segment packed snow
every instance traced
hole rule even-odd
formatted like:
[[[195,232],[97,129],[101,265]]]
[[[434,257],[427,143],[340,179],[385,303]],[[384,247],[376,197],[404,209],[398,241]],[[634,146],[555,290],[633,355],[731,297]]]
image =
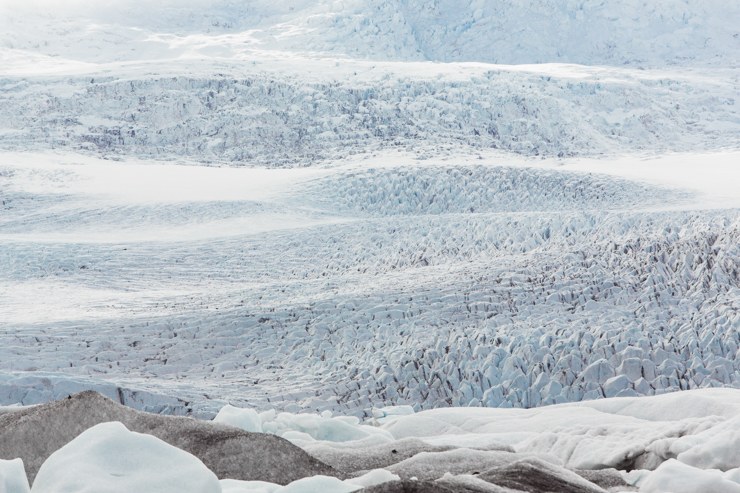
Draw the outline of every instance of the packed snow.
[[[536,488],[518,481],[523,477],[585,491],[740,491],[740,311],[740,114],[740,9],[728,1],[452,1],[382,0],[302,1],[67,2],[0,0],[0,415],[91,389],[138,410],[211,419],[252,432],[279,435],[351,477],[313,476],[284,485],[227,478],[217,482],[184,451],[156,454],[202,476],[208,491],[348,492],[389,482],[452,490],[499,491]],[[92,485],[110,482],[110,443],[161,445],[118,424],[93,428],[59,451],[31,490],[64,491],[63,476]],[[20,461],[0,461],[0,491],[27,492]],[[132,464],[130,483],[149,476],[152,462]],[[95,471],[80,465],[98,459]]]

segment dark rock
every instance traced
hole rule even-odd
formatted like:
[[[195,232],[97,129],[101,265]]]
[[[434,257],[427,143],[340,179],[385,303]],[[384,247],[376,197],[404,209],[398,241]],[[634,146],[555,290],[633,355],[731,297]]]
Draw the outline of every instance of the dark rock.
[[[34,479],[42,463],[54,452],[75,438],[86,429],[103,422],[120,421],[131,431],[149,434],[196,456],[221,479],[260,480],[284,485],[302,478],[317,475],[336,476],[338,472],[282,438],[270,434],[252,433],[227,425],[185,417],[157,415],[135,410],[119,404],[96,392],[86,391],[64,399],[6,414],[0,416],[0,459],[22,458],[30,483]]]
[[[510,463],[526,457],[526,455],[500,451],[487,451],[461,448],[443,452],[422,452],[410,458],[385,468],[403,479],[417,478],[421,480],[435,480],[440,478],[448,472],[454,475],[467,474],[473,474]]]
[[[638,488],[630,485],[624,479],[618,471],[610,468],[611,469],[591,470],[575,470],[574,472],[585,479],[595,484],[608,491],[614,490],[617,491],[638,491]]]
[[[530,493],[606,493],[604,489],[588,481],[577,474],[569,470],[534,457],[519,460],[487,470],[479,475],[481,479],[500,486]]]
[[[387,467],[410,458],[422,452],[442,452],[455,449],[455,446],[438,446],[430,445],[416,438],[406,438],[391,443],[357,448],[349,448],[341,447],[341,442],[337,446],[325,445],[309,445],[304,448],[309,454],[321,461],[339,470],[349,473],[359,471],[364,471]]]
[[[362,493],[467,493],[460,490],[454,490],[430,481],[400,480],[402,481],[392,481],[362,489]]]
[[[434,482],[443,486],[453,491],[463,493],[516,493],[520,490],[514,490],[495,485],[481,479],[476,475],[446,475]]]

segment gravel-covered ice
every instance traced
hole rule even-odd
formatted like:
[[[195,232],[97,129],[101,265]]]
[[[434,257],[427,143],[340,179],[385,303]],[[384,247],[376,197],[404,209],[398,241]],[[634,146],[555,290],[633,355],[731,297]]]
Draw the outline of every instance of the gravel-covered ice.
[[[237,481],[224,476],[219,487],[224,491],[351,491],[387,483],[389,488],[403,488],[401,480],[473,488],[481,480],[493,486],[477,486],[480,491],[501,491],[505,488],[522,491],[599,491],[692,492],[736,491],[740,482],[740,463],[733,445],[740,417],[740,390],[712,388],[637,398],[620,398],[561,404],[531,409],[454,408],[409,412],[407,407],[377,409],[376,415],[384,414],[384,424],[362,425],[356,417],[265,412],[257,416],[262,423],[262,433],[276,433],[270,422],[299,423],[304,430],[315,430],[323,420],[337,420],[353,430],[373,429],[377,432],[369,437],[348,440],[346,432],[314,437],[287,427],[280,432],[286,439],[297,433],[304,437],[292,440],[308,453],[334,467],[318,464],[335,477],[320,475],[295,480],[285,486],[257,481]],[[112,471],[140,484],[151,484],[156,474],[175,473],[184,467],[191,472],[204,471],[216,478],[197,458],[152,436],[128,431],[120,421],[95,425],[52,454],[40,467],[31,491],[68,491],[60,488],[91,488],[110,479]],[[94,409],[80,411],[80,415],[49,414],[81,399],[91,399],[99,405],[124,407],[88,393],[37,408],[11,411],[11,416],[31,413],[61,427],[78,426]],[[10,482],[23,477],[21,461],[3,461],[3,477]],[[209,424],[192,420],[201,428],[199,437],[212,425],[214,433],[226,431],[223,423]],[[266,440],[263,454],[276,453],[277,442]],[[187,425],[188,418],[158,417]],[[163,468],[158,465],[169,456],[176,464]],[[239,410],[227,408],[226,416],[239,417]],[[139,451],[134,458],[124,460],[129,449]],[[170,429],[168,439],[178,441],[177,432]],[[242,424],[254,428],[256,422],[241,420]],[[140,451],[153,447],[155,457]],[[382,437],[383,443],[372,442],[372,437]],[[173,457],[165,451],[178,451]]]

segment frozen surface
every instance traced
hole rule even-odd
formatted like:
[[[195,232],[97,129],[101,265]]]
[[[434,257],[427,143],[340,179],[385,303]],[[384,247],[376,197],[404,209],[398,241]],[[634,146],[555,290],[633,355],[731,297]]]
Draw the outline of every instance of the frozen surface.
[[[254,410],[246,408],[236,408],[230,405],[225,405],[212,421],[222,423],[237,427],[249,432],[263,432],[262,419]]]
[[[219,493],[221,489],[217,477],[197,458],[150,435],[131,432],[121,422],[109,422],[94,426],[54,453],[45,461],[34,481],[32,491],[40,493],[93,492],[105,491],[127,493],[133,491],[181,492],[185,490],[200,493]]]
[[[375,409],[376,426],[362,425],[355,416],[262,412],[258,416],[264,431],[250,434],[217,422],[206,422],[180,417],[157,416],[128,409],[89,392],[46,405],[14,411],[3,417],[3,456],[9,456],[12,446],[38,448],[27,432],[38,431],[41,418],[51,432],[43,443],[56,451],[42,464],[33,488],[46,488],[46,476],[67,452],[94,439],[79,450],[88,453],[93,445],[101,449],[94,454],[103,469],[111,465],[104,450],[115,450],[115,458],[126,450],[126,439],[137,441],[141,437],[175,451],[174,444],[203,458],[204,464],[181,449],[177,452],[216,470],[215,457],[229,461],[224,432],[246,435],[253,443],[249,449],[268,461],[259,466],[257,457],[234,457],[241,468],[219,469],[220,489],[231,492],[352,491],[365,487],[388,491],[406,488],[406,480],[423,489],[434,483],[442,488],[500,493],[506,491],[563,491],[589,493],[628,491],[660,492],[734,492],[740,487],[740,462],[734,445],[740,422],[740,390],[713,387],[646,397],[629,397],[560,404],[531,409],[451,408],[412,412],[407,407]],[[276,458],[294,454],[288,467],[296,470],[300,451],[283,440],[269,436],[276,421],[300,423],[304,430],[315,430],[322,420],[336,420],[355,430],[376,429],[372,435],[348,440],[346,432],[314,437],[294,429],[276,430],[334,469],[315,461],[313,475],[286,482],[291,472],[277,465]],[[122,462],[127,477],[142,481],[153,461],[145,458]],[[70,442],[59,441],[59,432],[75,435],[75,426],[120,418],[151,436],[129,432],[120,421],[82,427],[83,433]],[[282,479],[284,486],[272,482],[231,479],[230,474],[243,472],[245,465],[258,469],[256,476]],[[5,468],[25,480],[21,461],[4,461]],[[90,464],[88,458],[73,456],[65,464]],[[193,447],[188,438],[196,437],[204,447]],[[97,480],[71,474],[89,485]],[[56,485],[66,484],[56,476],[48,481]],[[125,443],[106,448],[111,439]],[[59,466],[56,471],[74,470],[72,466]],[[237,416],[241,413],[227,408],[226,414]],[[434,444],[446,440],[444,447]],[[90,475],[97,469],[87,467]],[[268,473],[266,465],[276,470]]]
[[[17,458],[10,460],[0,460],[0,492],[5,493],[30,493],[29,485],[24,468],[23,459]]]
[[[0,5],[0,150],[65,150],[120,159],[124,156],[183,160],[206,164],[291,166],[315,164],[385,148],[400,149],[415,159],[465,154],[475,156],[492,147],[532,156],[603,155],[636,151],[718,151],[737,148],[740,128],[736,104],[740,58],[739,6],[722,0],[692,1],[491,1],[347,0],[327,2],[199,0],[151,5],[129,0],[54,3],[47,0],[4,0]]]
[[[700,470],[671,459],[663,464],[655,471],[641,484],[640,491],[648,493],[731,493],[740,492],[740,484],[724,478],[720,472],[715,470]]]
[[[560,404],[531,409],[452,408],[409,413],[406,407],[374,409],[377,427],[393,435],[380,443],[364,438],[346,441],[339,437],[316,440],[305,434],[292,440],[312,455],[341,471],[350,472],[381,467],[403,478],[462,485],[482,479],[496,485],[521,490],[546,491],[555,487],[569,491],[601,491],[599,484],[609,491],[635,491],[634,484],[642,491],[668,492],[683,491],[734,491],[740,481],[740,460],[737,455],[736,437],[740,428],[740,390],[713,388],[636,398],[629,397]],[[316,414],[293,415],[304,424],[327,418]],[[365,426],[341,416],[334,416],[359,429]],[[271,413],[262,413],[266,424],[276,417]],[[292,421],[291,413],[282,413],[282,421]],[[614,469],[631,472],[620,475]]]
[[[38,405],[90,388],[140,411],[213,418],[256,432],[278,435],[342,467],[394,467],[387,453],[418,461],[421,454],[483,455],[528,454],[574,469],[631,468],[634,481],[660,492],[673,473],[691,475],[695,489],[730,488],[738,474],[740,352],[740,119],[737,102],[740,77],[740,9],[727,1],[481,1],[351,0],[326,2],[288,1],[78,2],[0,0],[0,405]],[[480,482],[463,466],[457,476],[424,487]],[[414,483],[398,481],[388,488],[412,488]]]
[[[66,151],[110,158],[173,159],[204,164],[287,167],[315,165],[359,155],[369,157],[383,149],[399,150],[411,159],[424,161],[436,157],[477,156],[494,148],[522,155],[554,157],[616,155],[628,152],[717,152],[738,147],[740,126],[736,103],[739,68],[717,67],[709,78],[705,69],[674,67],[646,70],[632,68],[586,67],[559,64],[517,66],[349,61],[299,59],[281,63],[269,57],[263,62],[166,61],[155,65],[115,64],[111,68],[95,65],[90,73],[37,74],[33,72],[9,73],[0,68],[3,84],[0,94],[0,150]]]
[[[329,167],[301,169],[206,168],[149,162],[113,162],[78,155],[3,153],[0,268],[2,325],[0,403],[36,404],[90,388],[142,410],[211,417],[226,404],[279,411],[339,411],[373,419],[371,408],[406,403],[416,410],[442,406],[528,407],[611,396],[650,395],[696,388],[737,385],[738,317],[738,196],[730,190],[740,185],[736,153],[657,156],[632,164],[626,158],[537,160],[490,153],[481,159],[415,161],[402,153],[384,151],[366,160],[360,155]],[[701,180],[678,179],[669,172],[711,159]],[[326,433],[275,419],[278,428],[307,434]]]
[[[516,490],[529,491],[565,491],[575,493],[604,493],[605,490],[586,480],[577,474],[552,463],[535,457],[520,459],[510,463],[494,467],[480,474],[480,478],[489,482]]]

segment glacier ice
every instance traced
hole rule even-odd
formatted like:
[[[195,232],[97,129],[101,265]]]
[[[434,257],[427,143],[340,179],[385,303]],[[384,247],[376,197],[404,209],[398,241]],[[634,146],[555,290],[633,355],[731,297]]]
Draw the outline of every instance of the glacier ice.
[[[537,457],[512,468],[516,473],[543,459],[569,469],[633,469],[624,478],[653,492],[674,488],[732,491],[739,464],[736,454],[736,389],[740,388],[740,285],[738,136],[738,8],[728,2],[588,1],[537,2],[463,1],[202,2],[198,0],[142,6],[137,0],[55,5],[39,0],[7,0],[0,10],[0,421],[49,409],[35,406],[91,389],[138,411],[211,419],[255,440],[286,440],[352,473],[432,457],[458,457],[462,465],[484,456]],[[407,488],[497,490],[461,465],[456,475],[423,474],[369,487],[391,491]],[[221,483],[221,489],[277,491],[274,485],[236,480],[267,479],[288,484],[293,478],[240,477]],[[357,487],[336,479],[314,478],[286,488],[307,489],[312,481],[340,490]],[[25,461],[31,480],[40,464]]]
[[[257,432],[261,433],[263,424],[262,419],[253,409],[245,408],[237,408],[227,404],[218,413],[212,421],[222,423],[237,427],[249,432]]]
[[[161,415],[138,411],[122,405],[92,391],[86,391],[45,404],[0,415],[0,457],[9,459],[22,458],[29,480],[33,481],[39,470],[52,454],[72,441],[82,432],[99,424],[114,421],[120,422],[133,433],[144,433],[194,456],[218,477],[240,480],[260,480],[283,484],[305,477],[320,474],[331,474],[332,469],[289,442],[273,435],[247,432],[235,427],[187,417]]]
[[[697,469],[673,459],[669,459],[660,466],[640,484],[640,491],[650,493],[668,492],[679,493],[731,493],[740,492],[740,484],[723,477],[720,471]]]
[[[171,492],[187,490],[201,493],[217,493],[221,491],[218,479],[199,459],[150,435],[131,432],[121,422],[109,422],[96,425],[83,432],[76,438],[52,454],[43,464],[35,478],[32,491],[41,493],[98,491],[125,492],[140,490]]]
[[[30,493],[29,485],[22,459],[17,458],[10,460],[4,460],[0,459],[0,492],[5,493]]]

